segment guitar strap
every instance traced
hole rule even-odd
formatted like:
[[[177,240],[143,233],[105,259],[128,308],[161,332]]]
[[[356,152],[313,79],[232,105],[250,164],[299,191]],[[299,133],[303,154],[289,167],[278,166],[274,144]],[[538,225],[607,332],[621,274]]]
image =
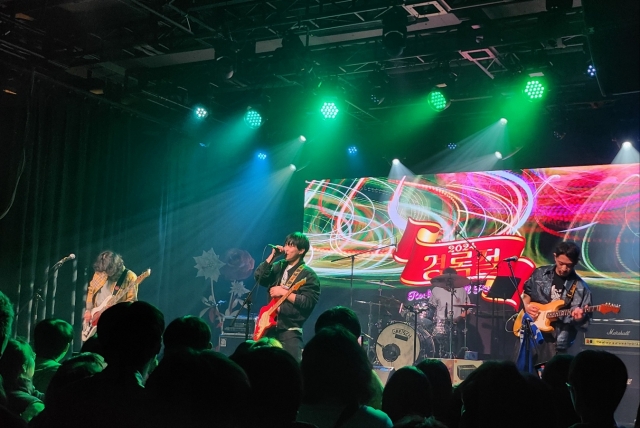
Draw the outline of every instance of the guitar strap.
[[[578,279],[576,279],[571,287],[568,291],[565,297],[565,306],[570,304],[574,294],[577,287],[577,285]]]
[[[112,296],[116,296],[120,290],[123,283],[127,275],[128,271],[128,269],[124,269],[123,273],[122,273],[113,289]]]
[[[303,263],[294,271],[292,275],[290,275],[284,287],[284,288],[288,289],[292,288],[291,287],[295,282],[300,273],[303,271],[304,267],[304,263]]]

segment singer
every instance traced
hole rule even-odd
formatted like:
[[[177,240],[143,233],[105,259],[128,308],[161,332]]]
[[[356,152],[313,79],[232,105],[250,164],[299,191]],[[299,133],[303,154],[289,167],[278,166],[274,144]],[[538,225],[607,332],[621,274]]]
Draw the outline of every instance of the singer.
[[[289,288],[297,282],[305,278],[306,282],[297,290],[291,293],[279,308],[276,319],[277,325],[267,330],[266,336],[275,338],[281,342],[285,350],[289,352],[297,361],[301,361],[303,344],[302,335],[302,327],[317,304],[320,294],[320,285],[319,280],[315,272],[305,264],[304,257],[310,247],[309,240],[303,233],[297,232],[289,234],[286,238],[284,246],[272,246],[271,254],[257,267],[254,276],[259,284],[268,288],[270,299],[278,299],[287,294]],[[285,257],[274,263],[274,259],[281,255]]]
[[[104,251],[98,255],[93,267],[95,272],[88,288],[84,318],[84,323],[89,323],[92,318],[92,309],[97,308],[110,297],[116,294],[119,289],[127,289],[127,294],[118,302],[132,302],[137,300],[138,286],[136,283],[137,275],[124,267],[124,262],[121,255],[111,251]]]
[[[558,244],[554,253],[555,264],[538,267],[525,283],[522,297],[524,304],[524,310],[535,320],[539,313],[539,309],[530,303],[546,304],[562,298],[565,302],[565,307],[571,309],[571,316],[562,317],[552,323],[554,331],[543,334],[544,343],[538,346],[533,360],[534,364],[544,363],[556,354],[566,353],[576,337],[578,328],[587,328],[589,315],[583,311],[584,307],[591,304],[591,293],[585,281],[576,274],[575,267],[580,259],[580,248],[574,242],[566,241]]]

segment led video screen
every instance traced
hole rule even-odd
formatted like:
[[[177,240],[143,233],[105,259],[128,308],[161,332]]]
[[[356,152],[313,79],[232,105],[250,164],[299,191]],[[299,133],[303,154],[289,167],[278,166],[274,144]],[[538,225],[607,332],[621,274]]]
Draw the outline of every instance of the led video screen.
[[[474,172],[463,172],[404,177],[396,179],[367,177],[350,179],[308,181],[305,193],[304,228],[312,243],[308,263],[321,276],[324,286],[339,286],[372,289],[381,280],[402,287],[415,287],[415,293],[428,291],[433,277],[440,276],[445,268],[452,267],[462,276],[469,278],[468,292],[480,292],[485,298],[496,278],[515,277],[520,288],[536,267],[552,263],[555,245],[562,240],[573,240],[582,248],[582,259],[576,270],[592,287],[638,292],[640,257],[639,199],[640,177],[638,164],[591,166]],[[505,302],[517,307],[517,294],[514,290],[513,296],[505,296]]]

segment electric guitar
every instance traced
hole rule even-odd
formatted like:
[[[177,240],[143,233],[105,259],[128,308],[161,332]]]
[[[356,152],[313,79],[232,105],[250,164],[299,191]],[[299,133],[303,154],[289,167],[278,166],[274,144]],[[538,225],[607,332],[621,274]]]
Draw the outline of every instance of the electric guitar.
[[[100,315],[108,308],[118,303],[119,301],[126,293],[131,286],[136,286],[143,282],[151,273],[151,269],[148,269],[139,275],[135,281],[124,288],[121,288],[116,295],[111,295],[106,299],[97,307],[93,308],[90,312],[91,318],[89,322],[83,320],[82,341],[84,342],[94,335],[97,330],[97,326]]]
[[[559,299],[546,304],[531,302],[530,304],[539,309],[539,314],[532,324],[535,324],[540,331],[547,332],[554,330],[554,326],[551,326],[551,322],[556,320],[559,317],[571,315],[571,309],[558,309],[566,304],[563,299]],[[609,312],[618,313],[621,305],[606,303],[593,306],[587,306],[582,308],[585,313],[594,312],[599,312],[605,314]],[[522,324],[522,320],[524,313],[522,309],[514,321],[513,332],[518,337]]]
[[[277,310],[280,306],[288,297],[292,292],[297,290],[306,283],[306,278],[295,283],[287,292],[287,293],[279,298],[274,298],[266,305],[261,308],[256,323],[253,339],[256,341],[263,337],[268,329],[274,327],[277,323],[276,318],[277,314]]]

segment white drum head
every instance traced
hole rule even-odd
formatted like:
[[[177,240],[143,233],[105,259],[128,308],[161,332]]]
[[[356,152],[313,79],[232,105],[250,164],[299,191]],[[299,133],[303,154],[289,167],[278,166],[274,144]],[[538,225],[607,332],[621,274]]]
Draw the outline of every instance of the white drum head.
[[[398,322],[389,325],[381,332],[377,340],[376,349],[376,355],[381,365],[388,367],[401,368],[401,367],[413,365],[414,361],[414,339],[415,331],[412,327],[405,323]],[[415,357],[420,356],[421,346],[419,338],[416,338],[416,348]]]

